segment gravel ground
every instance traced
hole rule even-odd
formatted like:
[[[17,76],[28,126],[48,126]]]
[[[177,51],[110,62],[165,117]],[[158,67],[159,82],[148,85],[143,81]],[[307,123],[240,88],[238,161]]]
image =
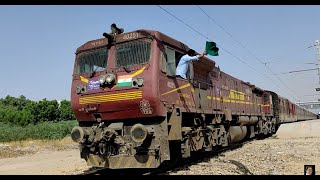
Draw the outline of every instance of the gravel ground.
[[[171,175],[192,175],[196,174],[199,175],[203,174],[216,175],[236,175],[241,174],[268,175],[303,175],[304,171],[304,165],[316,165],[316,175],[320,173],[320,120],[314,120],[312,121],[308,121],[286,124],[281,125],[276,135],[264,140],[257,140],[244,144],[241,148],[223,153],[215,157],[209,158],[203,162],[184,167],[169,173]]]
[[[171,175],[240,175],[248,175],[252,174],[257,175],[302,175],[305,164],[316,164],[316,174],[320,174],[319,168],[320,166],[320,138],[315,138],[283,139],[277,139],[272,137],[267,139],[250,142],[235,150],[225,152],[215,157],[209,158],[203,162],[179,169],[169,173]]]
[[[303,175],[304,164],[311,164],[316,165],[316,174],[320,174],[320,120],[315,121],[294,123],[282,125],[277,134],[267,139],[251,141],[236,149],[222,153],[216,156],[205,159],[204,161],[176,169],[167,174],[174,175],[243,175],[247,174],[262,175]],[[80,159],[80,155],[76,145],[67,139],[62,142],[36,142],[0,144],[0,174],[45,174],[49,175],[78,174],[90,168],[86,164],[84,160]]]

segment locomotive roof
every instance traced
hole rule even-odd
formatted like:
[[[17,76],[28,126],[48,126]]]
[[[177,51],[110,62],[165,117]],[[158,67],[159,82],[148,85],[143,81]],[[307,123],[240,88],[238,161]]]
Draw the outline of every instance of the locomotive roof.
[[[120,34],[117,37],[117,42],[125,41],[123,37],[131,33],[139,33],[140,37],[148,37],[152,36],[156,41],[160,41],[165,44],[169,44],[184,52],[186,52],[190,49],[188,46],[181,42],[161,32],[153,30],[142,29],[138,29],[140,30],[137,30]],[[108,42],[107,38],[101,38],[93,40],[92,40],[85,43],[76,50],[76,54],[77,54],[81,51],[88,49],[96,48],[100,47],[105,46],[109,43]],[[215,61],[209,58],[205,57],[205,61],[210,61],[205,63],[207,64],[211,64],[215,67]]]

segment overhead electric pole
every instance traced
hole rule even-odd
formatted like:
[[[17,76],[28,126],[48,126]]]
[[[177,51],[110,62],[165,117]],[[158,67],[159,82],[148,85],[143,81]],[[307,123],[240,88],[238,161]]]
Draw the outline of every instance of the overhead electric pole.
[[[318,67],[318,71],[319,81],[319,86],[320,84],[320,44],[319,40],[316,40],[317,55],[318,64],[317,62]]]
[[[319,40],[316,40],[317,53],[318,63],[317,62],[318,66],[318,70],[319,82],[319,86],[320,84],[320,44]]]

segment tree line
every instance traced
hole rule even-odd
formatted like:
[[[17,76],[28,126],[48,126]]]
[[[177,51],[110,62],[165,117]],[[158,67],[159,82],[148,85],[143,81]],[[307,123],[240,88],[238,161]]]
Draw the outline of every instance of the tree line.
[[[38,101],[33,101],[28,99],[22,95],[18,98],[7,95],[5,98],[0,98],[0,122],[8,124],[16,125],[21,126],[26,126],[30,124],[34,124],[35,125],[42,122],[55,122],[62,121],[75,120],[74,114],[72,110],[71,103],[70,101],[64,100],[60,101],[60,103],[56,100],[49,100],[45,99]]]

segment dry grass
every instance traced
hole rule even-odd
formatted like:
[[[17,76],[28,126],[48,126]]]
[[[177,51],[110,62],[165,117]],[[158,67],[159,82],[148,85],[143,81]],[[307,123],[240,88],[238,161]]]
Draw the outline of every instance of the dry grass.
[[[28,155],[33,154],[40,151],[49,150],[53,150],[57,151],[69,149],[74,149],[78,148],[78,144],[73,142],[70,136],[68,136],[60,140],[31,140],[13,141],[2,144],[9,145],[0,147],[0,159],[4,158],[21,156],[24,155]]]
[[[73,142],[70,136],[68,136],[60,140],[29,140],[17,141],[13,141],[6,143],[8,145],[13,148],[33,147],[34,146],[41,148],[54,148],[58,150],[61,150],[66,149],[66,145],[68,148],[68,145],[73,145],[77,144]]]
[[[8,147],[1,147],[0,150],[0,159],[14,157],[25,155],[33,154],[36,152],[32,151],[29,151],[25,150],[15,149]]]

